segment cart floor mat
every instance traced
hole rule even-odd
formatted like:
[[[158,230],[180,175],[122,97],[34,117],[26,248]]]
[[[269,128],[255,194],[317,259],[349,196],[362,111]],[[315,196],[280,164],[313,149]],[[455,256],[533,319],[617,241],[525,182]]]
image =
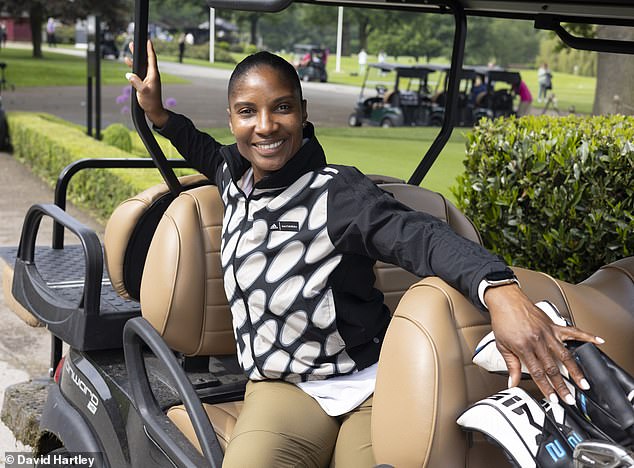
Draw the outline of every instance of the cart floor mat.
[[[62,249],[55,249],[45,246],[37,246],[35,252],[35,261],[39,273],[49,286],[59,297],[72,303],[80,303],[83,293],[83,286],[85,271],[85,260],[82,246],[78,244],[67,245]],[[104,268],[102,280],[100,310],[101,314],[128,312],[140,312],[140,305],[136,302],[122,298],[115,292]],[[0,256],[9,266],[13,267],[16,258],[18,247],[0,247]]]

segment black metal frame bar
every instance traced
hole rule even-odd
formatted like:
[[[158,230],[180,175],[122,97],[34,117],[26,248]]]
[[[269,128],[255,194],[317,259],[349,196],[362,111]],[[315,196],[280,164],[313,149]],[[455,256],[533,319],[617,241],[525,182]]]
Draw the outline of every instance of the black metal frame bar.
[[[132,88],[133,99],[131,105],[132,120],[141,139],[170,190],[174,196],[178,195],[183,189],[176,176],[172,168],[170,167],[164,154],[147,123],[144,111],[140,106],[137,99],[136,90]],[[136,0],[135,5],[135,26],[134,37],[133,72],[143,80],[147,73],[147,52],[149,5],[149,0]]]
[[[73,176],[80,171],[86,169],[125,168],[148,168],[155,169],[156,166],[153,159],[149,158],[86,158],[74,162],[70,164],[63,169],[58,177],[55,189],[54,198],[54,203],[64,211],[66,207],[68,185]],[[57,249],[62,249],[64,244],[64,226],[55,220],[53,227],[52,244],[52,248]],[[187,161],[180,159],[166,159],[166,163],[172,168],[190,168],[191,166]]]
[[[594,51],[606,53],[634,54],[634,42],[628,41],[611,40],[595,38],[588,38],[571,35],[563,26],[561,18],[550,15],[538,15],[535,20],[534,26],[536,29],[549,30],[555,32],[562,41],[571,48],[589,51]]]
[[[222,466],[223,453],[218,441],[216,434],[197,394],[171,349],[167,345],[163,339],[147,320],[140,316],[127,321],[124,328],[123,345],[126,367],[130,377],[129,381],[134,403],[151,438],[157,441],[161,449],[179,466],[204,466],[208,463],[213,468]],[[200,455],[194,450],[194,454],[187,452],[185,447],[168,434],[168,420],[154,397],[147,375],[143,352],[144,345],[148,347],[164,365],[185,406],[206,461],[200,459],[192,460],[192,455]]]
[[[467,19],[464,11],[461,5],[456,2],[453,8],[453,14],[455,22],[454,39],[451,64],[448,74],[447,101],[444,114],[443,124],[439,133],[434,140],[421,161],[408,181],[408,184],[419,185],[422,181],[438,157],[452,133],[455,123],[458,106],[459,89],[460,81],[460,70],[462,70],[463,64],[467,27]]]

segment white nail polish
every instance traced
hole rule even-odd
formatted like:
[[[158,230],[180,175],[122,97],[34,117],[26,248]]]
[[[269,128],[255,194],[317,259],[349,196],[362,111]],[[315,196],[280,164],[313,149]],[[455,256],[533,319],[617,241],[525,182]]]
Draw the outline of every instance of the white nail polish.
[[[512,377],[509,377],[508,379],[507,388],[511,388],[513,385]]]
[[[569,394],[565,396],[565,401],[568,405],[572,405],[571,406],[575,404],[575,400],[574,397],[570,394]]]
[[[597,336],[596,338],[595,336],[595,338],[599,344],[604,344],[605,342],[606,341],[602,338]]]
[[[582,390],[589,390],[590,388],[590,386],[587,380],[585,378],[580,381],[580,386]]]
[[[555,393],[551,393],[548,398],[550,402],[554,403],[558,403],[559,401],[557,395]]]
[[[132,78],[132,73],[129,73],[129,72],[125,74],[125,78],[128,80],[130,80],[131,76]]]

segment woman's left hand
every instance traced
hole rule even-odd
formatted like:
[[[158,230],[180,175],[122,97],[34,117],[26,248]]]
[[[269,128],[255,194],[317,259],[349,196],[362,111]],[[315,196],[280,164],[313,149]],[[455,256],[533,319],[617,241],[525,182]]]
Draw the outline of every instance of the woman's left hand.
[[[571,354],[562,343],[567,340],[576,340],[601,344],[605,342],[600,338],[573,327],[565,327],[554,324],[547,315],[533,304],[517,285],[507,285],[487,289],[484,297],[490,313],[492,327],[496,338],[497,346],[505,361],[509,371],[509,387],[517,385],[521,377],[521,363],[524,363],[541,392],[551,401],[557,401],[557,395],[568,404],[574,404],[574,398],[570,393],[559,370],[558,361],[564,364],[572,379],[582,389],[589,388],[588,382]]]

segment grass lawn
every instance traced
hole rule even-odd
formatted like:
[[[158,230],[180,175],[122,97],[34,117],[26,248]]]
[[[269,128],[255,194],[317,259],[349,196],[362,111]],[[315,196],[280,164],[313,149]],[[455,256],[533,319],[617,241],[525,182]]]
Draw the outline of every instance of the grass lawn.
[[[86,84],[87,67],[85,58],[49,52],[43,52],[43,59],[33,59],[31,49],[17,49],[3,48],[0,54],[0,61],[7,62],[6,75],[7,81],[17,87],[46,86],[77,86]],[[124,74],[130,70],[123,62],[112,60],[101,61],[102,85],[121,85]],[[186,79],[167,74],[162,74],[162,82],[167,83],[188,83]]]
[[[354,165],[366,174],[388,175],[407,180],[418,164],[436,136],[438,128],[317,128],[317,135],[326,153],[329,162],[335,164]],[[463,163],[465,148],[465,140],[464,135],[469,129],[454,129],[452,137],[424,180],[422,186],[441,193],[451,200],[456,201],[449,188],[455,184],[456,177],[463,172]],[[203,129],[224,144],[234,143],[234,139],[228,128]],[[156,136],[167,158],[177,157],[178,153],[164,138]],[[136,133],[132,132],[134,149],[140,155],[145,155],[146,151]]]

